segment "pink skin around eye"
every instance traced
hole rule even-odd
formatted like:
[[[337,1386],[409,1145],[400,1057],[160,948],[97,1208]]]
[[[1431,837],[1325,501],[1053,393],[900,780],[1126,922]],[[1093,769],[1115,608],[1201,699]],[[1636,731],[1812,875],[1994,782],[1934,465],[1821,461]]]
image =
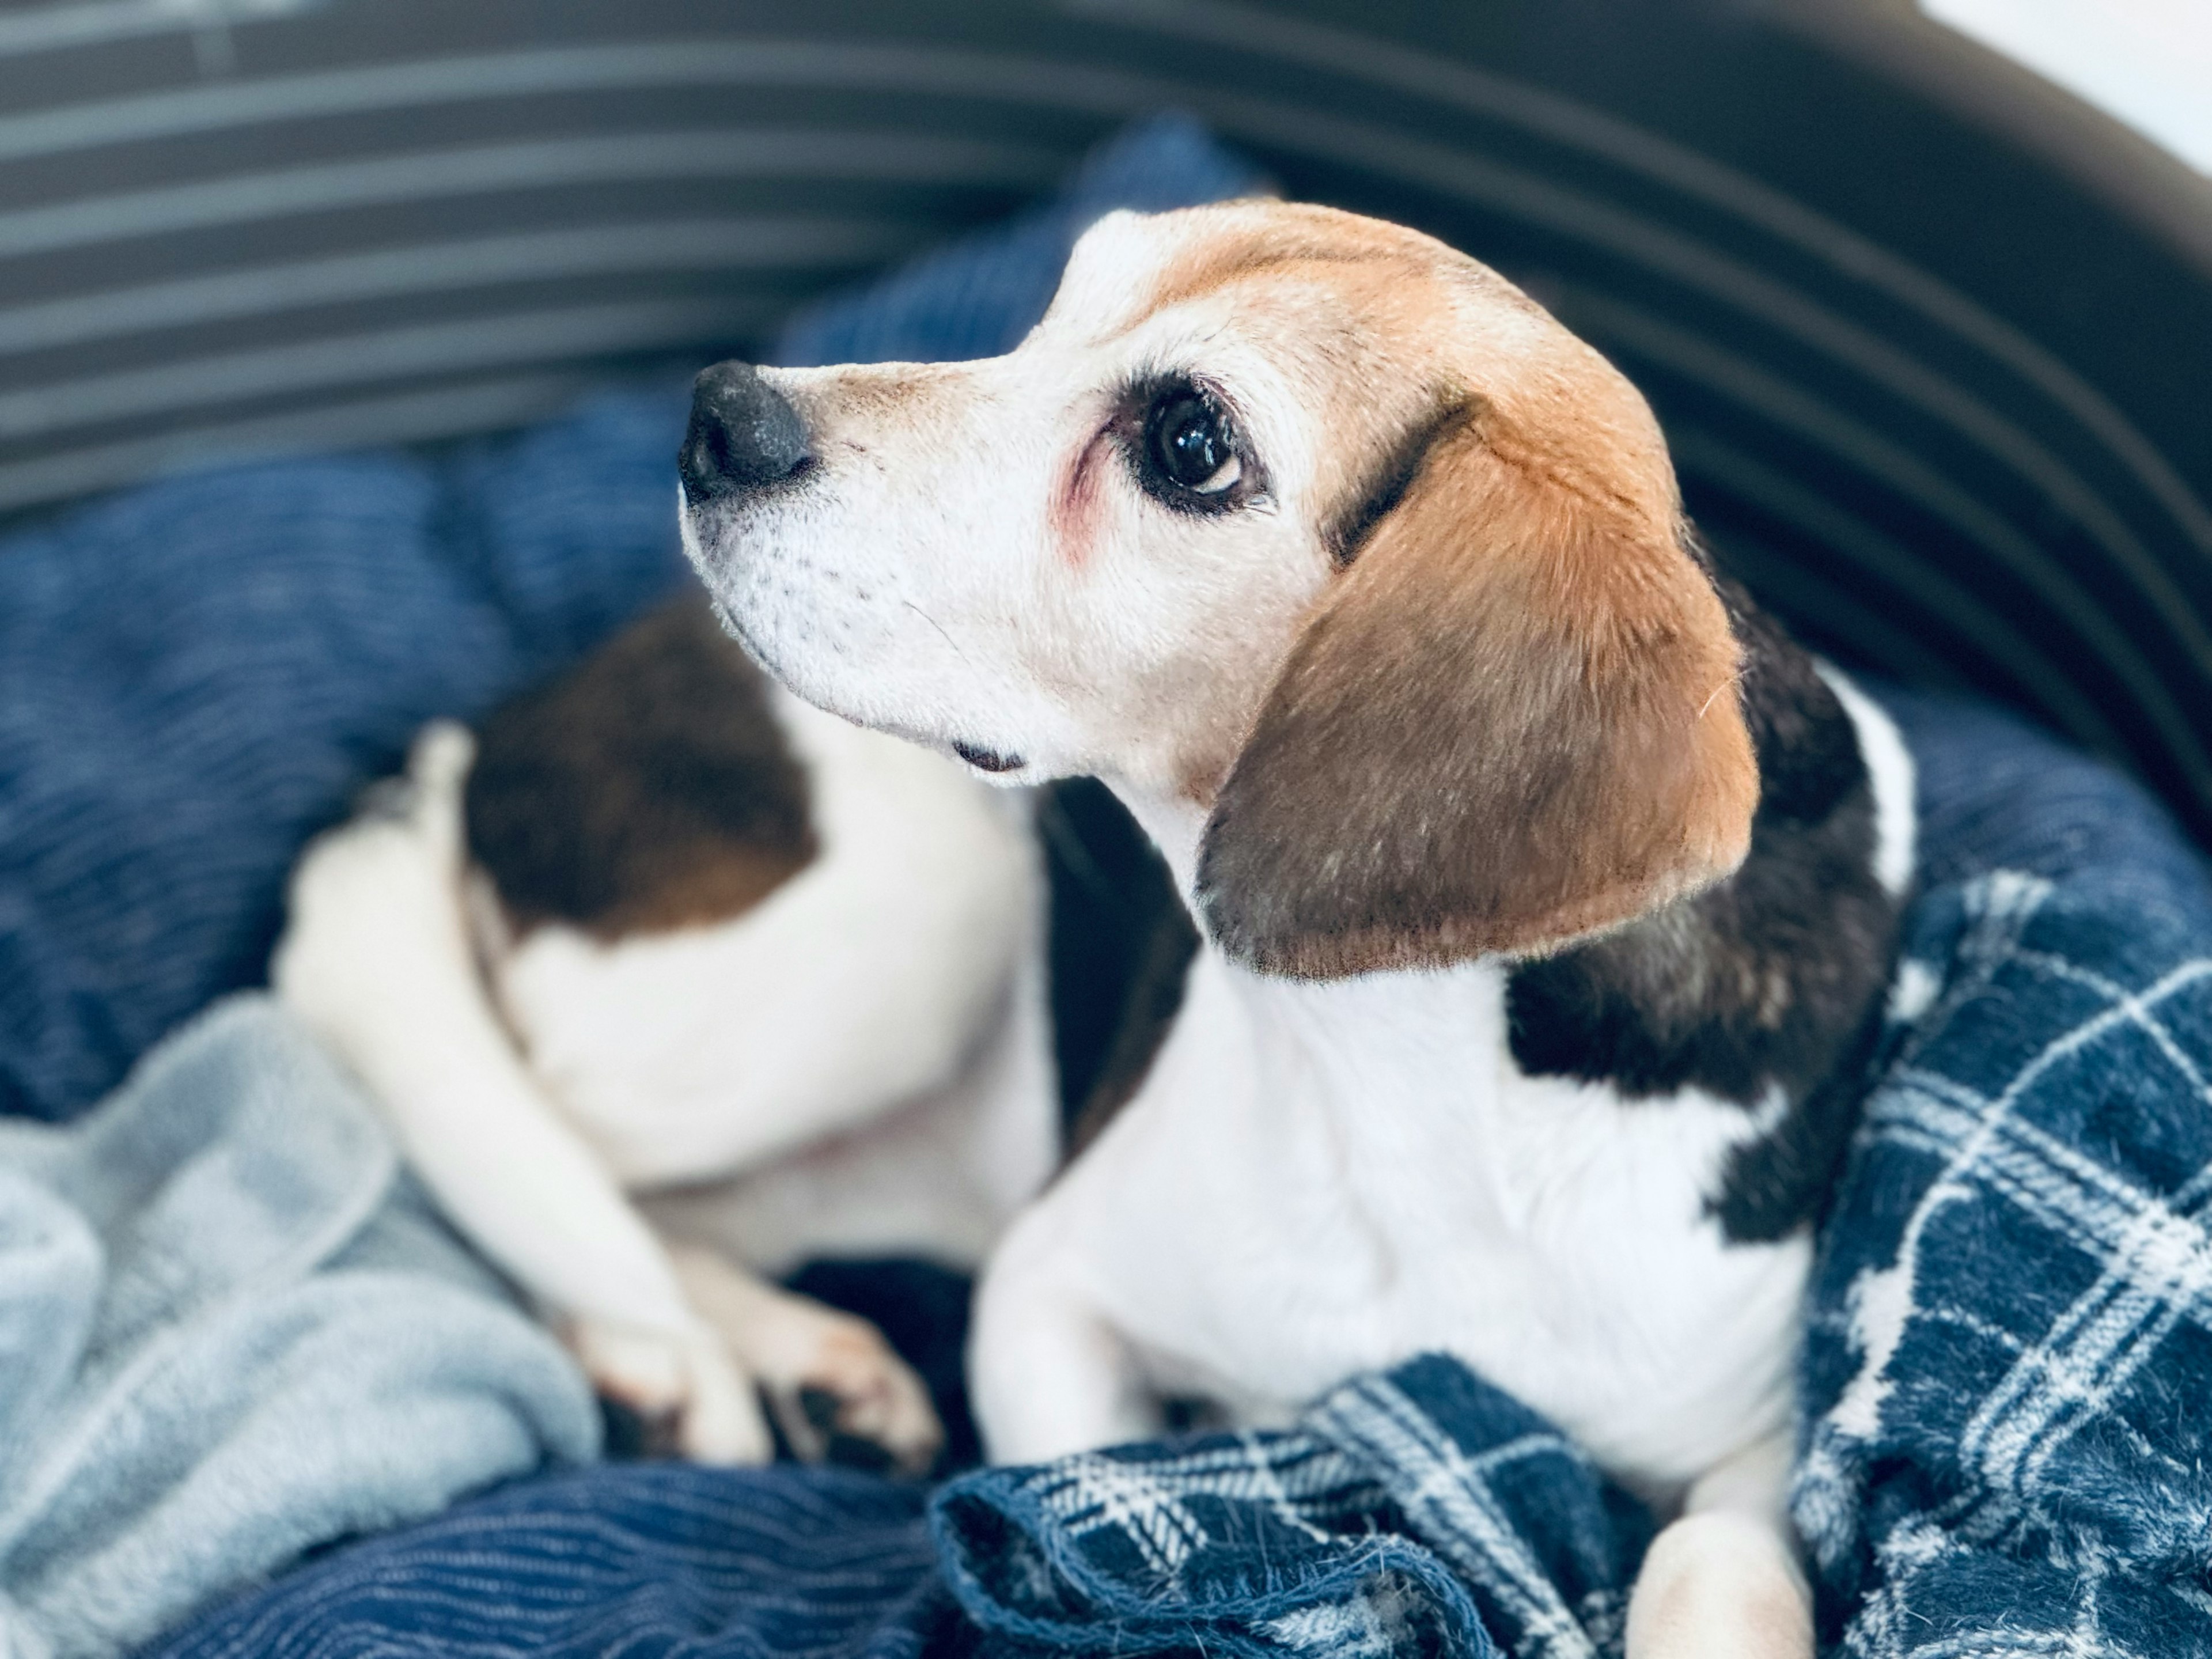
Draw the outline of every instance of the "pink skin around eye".
[[[1103,429],[1095,434],[1074,458],[1053,501],[1049,519],[1050,528],[1063,562],[1079,571],[1087,564],[1097,532],[1101,502],[1102,478],[1111,435]]]

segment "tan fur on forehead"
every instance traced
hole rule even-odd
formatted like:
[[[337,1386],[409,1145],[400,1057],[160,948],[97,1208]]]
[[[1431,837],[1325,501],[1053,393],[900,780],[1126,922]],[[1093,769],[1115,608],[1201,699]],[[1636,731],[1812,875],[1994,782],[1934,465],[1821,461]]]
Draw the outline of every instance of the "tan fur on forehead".
[[[1310,373],[1315,396],[1327,400],[1330,441],[1317,456],[1316,486],[1325,499],[1357,489],[1406,434],[1446,408],[1479,407],[1493,411],[1487,430],[1521,432],[1528,465],[1552,471],[1564,487],[1633,504],[1656,530],[1678,511],[1674,477],[1656,425],[1642,398],[1611,365],[1504,277],[1449,246],[1408,229],[1328,208],[1252,201],[1162,216],[1178,229],[1143,308],[1148,313],[1213,295],[1231,302],[1243,328],[1264,339],[1279,360],[1327,360],[1329,375]]]
[[[1151,285],[1141,311],[1156,311],[1204,295],[1229,283],[1287,266],[1349,266],[1388,264],[1402,273],[1409,269],[1434,273],[1457,268],[1467,275],[1489,280],[1516,299],[1519,292],[1464,255],[1417,231],[1329,208],[1268,201],[1251,201],[1188,210],[1159,217],[1174,243]]]
[[[841,366],[836,375],[836,412],[845,419],[891,415],[939,392],[951,374],[939,366],[897,362]]]

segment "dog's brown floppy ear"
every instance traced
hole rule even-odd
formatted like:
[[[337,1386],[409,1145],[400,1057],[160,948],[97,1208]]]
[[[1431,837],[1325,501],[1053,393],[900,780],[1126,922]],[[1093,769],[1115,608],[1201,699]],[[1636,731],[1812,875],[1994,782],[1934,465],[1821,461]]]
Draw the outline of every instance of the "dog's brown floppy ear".
[[[1381,520],[1310,617],[1215,802],[1200,851],[1199,902],[1211,932],[1230,957],[1266,971],[1320,978],[1541,950],[1621,922],[1733,872],[1747,853],[1759,775],[1735,688],[1738,651],[1717,593],[1683,545],[1671,474],[1656,436],[1616,422],[1562,444],[1481,403],[1437,436],[1401,501]]]

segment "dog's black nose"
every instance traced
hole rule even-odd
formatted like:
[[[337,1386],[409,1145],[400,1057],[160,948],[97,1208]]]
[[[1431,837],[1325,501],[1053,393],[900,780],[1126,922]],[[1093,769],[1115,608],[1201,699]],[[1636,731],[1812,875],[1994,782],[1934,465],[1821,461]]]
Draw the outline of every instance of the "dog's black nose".
[[[697,376],[689,426],[679,455],[679,473],[689,501],[696,504],[790,477],[810,460],[804,424],[790,404],[748,363],[732,360],[708,368]]]

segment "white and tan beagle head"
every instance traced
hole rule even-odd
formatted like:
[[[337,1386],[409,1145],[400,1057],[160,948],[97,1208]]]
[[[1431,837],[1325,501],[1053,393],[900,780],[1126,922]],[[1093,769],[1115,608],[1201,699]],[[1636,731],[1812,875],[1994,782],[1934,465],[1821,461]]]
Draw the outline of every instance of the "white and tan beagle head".
[[[1015,352],[988,362],[759,371],[726,364],[702,374],[683,459],[687,546],[726,619],[762,663],[811,702],[1019,781],[1092,772],[1135,802],[1181,799],[1204,814],[1194,896],[1214,938],[1233,957],[1266,970],[1321,976],[1541,950],[1620,923],[1731,873],[1745,856],[1759,780],[1735,693],[1739,650],[1716,592],[1686,545],[1669,458],[1646,404],[1620,374],[1501,276],[1420,234],[1322,208],[1248,201],[1154,216],[1115,214],[1082,239],[1047,317]]]

